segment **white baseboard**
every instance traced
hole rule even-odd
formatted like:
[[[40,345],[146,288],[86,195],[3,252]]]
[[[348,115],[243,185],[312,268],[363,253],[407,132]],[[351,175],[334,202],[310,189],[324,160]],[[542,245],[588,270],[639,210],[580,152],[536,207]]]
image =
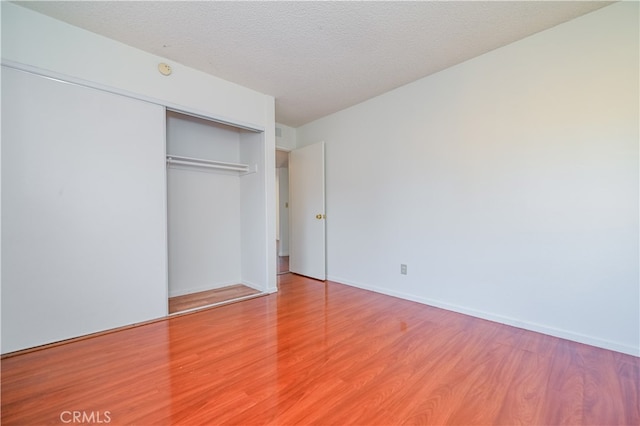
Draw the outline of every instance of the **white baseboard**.
[[[450,311],[459,313],[495,322],[568,340],[627,354],[640,357],[640,348],[565,330],[559,329],[521,320],[448,303],[433,299],[422,297],[385,288],[360,283],[335,276],[327,276],[328,280],[375,292],[440,308]]]

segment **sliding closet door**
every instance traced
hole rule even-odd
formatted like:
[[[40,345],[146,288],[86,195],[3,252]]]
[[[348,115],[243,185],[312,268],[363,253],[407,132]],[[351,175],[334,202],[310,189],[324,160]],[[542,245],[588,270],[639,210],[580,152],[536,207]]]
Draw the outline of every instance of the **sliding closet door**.
[[[160,106],[3,67],[2,78],[2,349],[4,353],[160,317],[167,314],[166,265],[166,227],[164,147],[164,109]]]

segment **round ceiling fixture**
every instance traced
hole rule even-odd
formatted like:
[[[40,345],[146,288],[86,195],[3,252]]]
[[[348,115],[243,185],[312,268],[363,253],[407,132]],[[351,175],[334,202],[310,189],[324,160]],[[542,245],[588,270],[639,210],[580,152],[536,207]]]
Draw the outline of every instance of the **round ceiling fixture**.
[[[158,66],[158,70],[161,74],[165,76],[169,76],[172,72],[171,66],[165,63],[160,63]]]

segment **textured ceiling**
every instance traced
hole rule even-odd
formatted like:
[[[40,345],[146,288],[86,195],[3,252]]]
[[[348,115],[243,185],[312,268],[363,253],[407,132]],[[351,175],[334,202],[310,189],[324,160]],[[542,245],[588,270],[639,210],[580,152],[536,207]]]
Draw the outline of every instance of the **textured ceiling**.
[[[17,3],[55,18],[157,55],[276,97],[276,121],[295,127],[350,106],[400,86],[609,4],[609,2],[556,1],[530,2],[525,1],[419,2],[223,2],[162,1],[146,2],[100,1],[68,2],[46,1]]]

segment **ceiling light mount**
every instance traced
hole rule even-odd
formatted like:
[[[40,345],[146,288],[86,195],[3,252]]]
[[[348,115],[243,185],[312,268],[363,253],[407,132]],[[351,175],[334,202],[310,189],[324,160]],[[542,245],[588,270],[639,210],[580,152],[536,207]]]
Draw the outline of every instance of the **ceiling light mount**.
[[[165,76],[169,76],[172,72],[171,66],[165,63],[161,63],[159,64],[158,65],[158,70],[161,74]]]

